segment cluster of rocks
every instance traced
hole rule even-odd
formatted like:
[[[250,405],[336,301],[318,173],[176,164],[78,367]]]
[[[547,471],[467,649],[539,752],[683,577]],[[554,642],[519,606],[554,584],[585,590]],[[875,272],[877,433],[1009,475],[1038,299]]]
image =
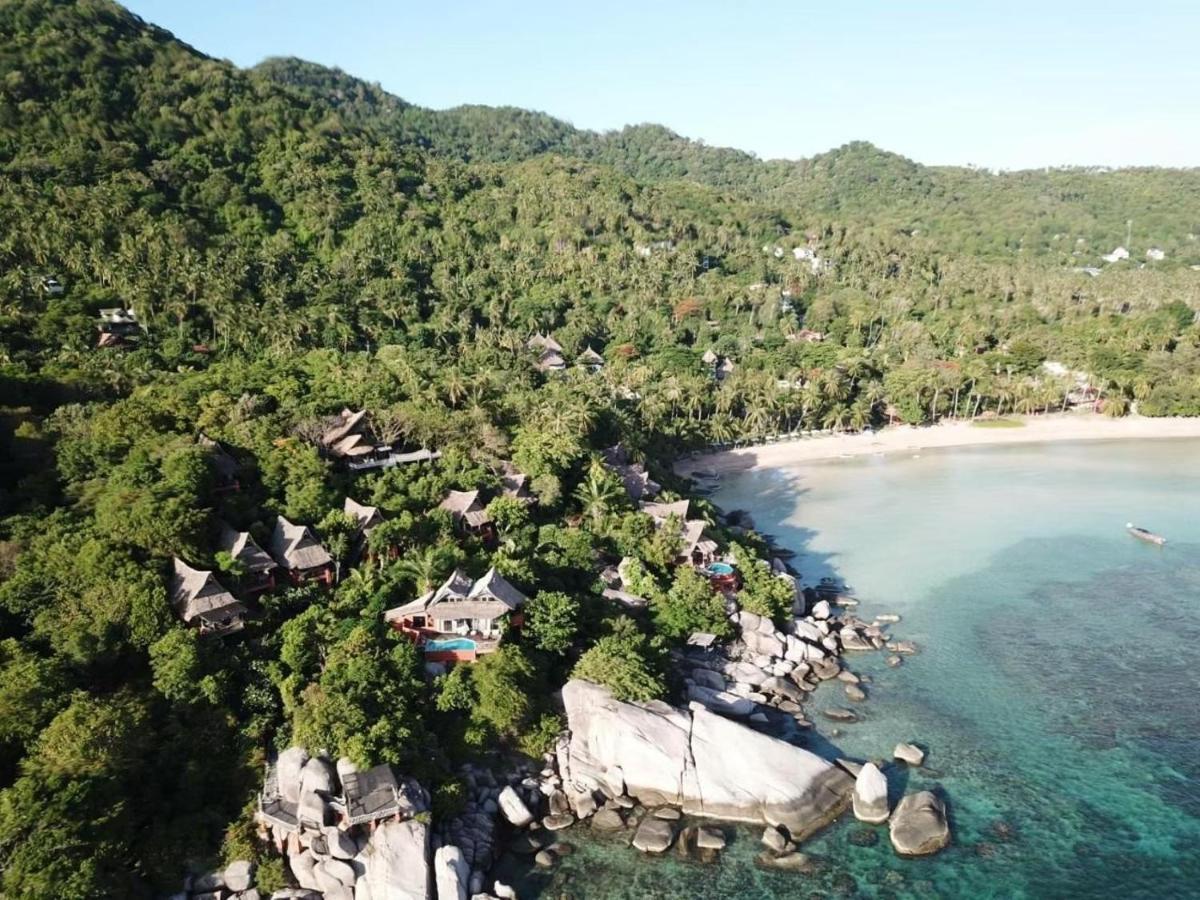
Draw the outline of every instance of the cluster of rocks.
[[[255,869],[251,861],[239,860],[231,863],[222,870],[186,878],[182,892],[170,896],[168,900],[261,900],[262,896],[254,884]]]
[[[802,705],[821,682],[838,679],[848,700],[859,704],[867,699],[863,678],[843,667],[841,656],[847,652],[892,649],[896,654],[917,652],[916,646],[908,641],[891,642],[884,629],[900,619],[894,615],[879,616],[869,623],[832,605],[827,599],[817,599],[808,615],[796,615],[781,632],[770,619],[742,610],[732,610],[730,618],[740,631],[740,638],[722,651],[690,647],[677,657],[685,668],[688,699],[722,715],[743,718],[757,725],[768,725],[772,711],[789,715],[801,726],[810,726]],[[826,717],[843,722],[857,721],[858,715],[852,710],[834,707],[822,711]]]
[[[682,710],[661,702],[629,703],[616,700],[606,688],[576,679],[565,686],[562,693],[569,731],[556,745],[557,788],[569,812],[562,819],[591,819],[593,827],[603,829],[635,827],[634,844],[655,853],[669,830],[673,841],[676,827],[656,823],[677,821],[679,811],[708,818],[786,826],[793,835],[806,836],[834,819],[849,803],[853,780],[845,771],[812,753],[717,714],[697,702]],[[716,843],[716,835],[705,835],[705,843]],[[550,802],[553,809],[557,794],[551,793]]]
[[[468,793],[463,810],[449,822],[439,827],[434,843],[440,853],[443,847],[453,847],[461,856],[467,872],[464,882],[472,895],[483,895],[489,872],[498,856],[497,818],[502,815],[516,828],[525,828],[535,819],[529,808],[538,809],[542,786],[533,768],[522,766],[500,779],[490,770],[468,764],[459,771]]]
[[[902,856],[919,856],[932,854],[944,848],[950,841],[950,832],[944,801],[932,791],[921,791],[903,796],[894,810],[890,809],[888,782],[885,774],[879,763],[868,762],[859,767],[856,775],[852,806],[854,817],[867,824],[889,824],[889,835],[895,851]],[[893,758],[908,765],[920,766],[925,754],[912,744],[898,744],[893,753]]]

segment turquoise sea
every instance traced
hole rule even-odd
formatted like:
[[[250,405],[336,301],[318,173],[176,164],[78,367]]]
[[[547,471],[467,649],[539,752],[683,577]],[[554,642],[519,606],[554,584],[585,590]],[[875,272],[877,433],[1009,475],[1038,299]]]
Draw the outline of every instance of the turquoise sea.
[[[847,818],[802,847],[819,863],[815,875],[776,874],[757,870],[758,832],[728,828],[733,843],[718,863],[707,866],[674,858],[646,859],[618,841],[592,838],[581,828],[565,835],[578,849],[550,874],[524,872],[521,896],[610,900],[618,898],[940,898],[1200,898],[1200,440],[1049,445],[926,452],[917,458],[879,457],[727,476],[714,500],[725,509],[749,509],[758,527],[798,554],[793,562],[809,584],[833,574],[860,596],[862,616],[894,611],[904,618],[892,631],[924,648],[898,669],[888,669],[879,653],[851,657],[852,668],[871,677],[862,722],[837,728],[819,718],[812,749],[862,758],[885,757],[898,740],[914,741],[929,751],[924,769],[888,771],[896,797],[905,789],[937,788],[948,799],[955,844],[934,858],[904,861],[892,854],[885,827],[869,828]],[[1127,536],[1125,521],[1135,521],[1171,538],[1162,549]],[[835,682],[818,690],[815,705],[848,705]]]

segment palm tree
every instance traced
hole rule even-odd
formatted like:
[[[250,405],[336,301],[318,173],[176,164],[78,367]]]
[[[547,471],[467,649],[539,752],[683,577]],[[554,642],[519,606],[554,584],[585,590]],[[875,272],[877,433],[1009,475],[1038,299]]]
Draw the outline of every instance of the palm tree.
[[[587,474],[576,490],[574,495],[581,505],[582,511],[592,519],[593,525],[597,527],[619,502],[622,496],[622,489],[598,459],[593,459]]]
[[[406,577],[413,581],[418,591],[423,594],[433,589],[446,575],[443,559],[434,546],[427,546],[422,550],[408,555],[398,563],[399,571]]]

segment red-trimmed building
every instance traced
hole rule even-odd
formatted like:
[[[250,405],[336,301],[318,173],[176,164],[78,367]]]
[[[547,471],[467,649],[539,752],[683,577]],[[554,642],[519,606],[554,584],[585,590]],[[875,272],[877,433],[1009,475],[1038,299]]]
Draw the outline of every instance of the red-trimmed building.
[[[521,610],[527,598],[492,568],[475,582],[458,569],[438,588],[405,605],[384,612],[385,621],[395,630],[407,635],[424,649],[426,660],[440,662],[469,662],[496,649],[506,627],[521,625]]]
[[[292,523],[282,516],[278,516],[271,541],[271,554],[293,586],[315,581],[330,586],[334,580],[334,560],[308,527]]]

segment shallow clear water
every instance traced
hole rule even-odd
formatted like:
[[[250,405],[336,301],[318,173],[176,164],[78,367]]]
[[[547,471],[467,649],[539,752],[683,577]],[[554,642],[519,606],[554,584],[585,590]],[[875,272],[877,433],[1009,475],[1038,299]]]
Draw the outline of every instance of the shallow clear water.
[[[757,832],[729,829],[733,843],[717,865],[644,858],[618,841],[591,838],[581,828],[564,835],[578,850],[550,875],[525,873],[522,896],[587,898],[976,897],[1200,897],[1200,502],[1200,440],[952,450],[908,458],[873,458],[727,477],[714,500],[725,509],[748,509],[759,526],[799,554],[793,562],[809,584],[828,574],[846,581],[862,600],[862,616],[891,611],[904,617],[893,633],[919,642],[924,652],[889,670],[878,653],[851,657],[852,668],[871,677],[862,722],[835,728],[823,721],[812,749],[863,758],[888,756],[896,741],[912,740],[929,750],[924,769],[889,769],[893,790],[937,788],[951,809],[954,845],[936,857],[916,861],[895,858],[883,828],[870,829],[847,819],[804,845],[821,867],[815,875],[764,873],[753,866]],[[1171,539],[1164,549],[1143,544],[1124,532],[1126,520],[1150,527]],[[835,682],[816,693],[815,705],[847,705]]]

